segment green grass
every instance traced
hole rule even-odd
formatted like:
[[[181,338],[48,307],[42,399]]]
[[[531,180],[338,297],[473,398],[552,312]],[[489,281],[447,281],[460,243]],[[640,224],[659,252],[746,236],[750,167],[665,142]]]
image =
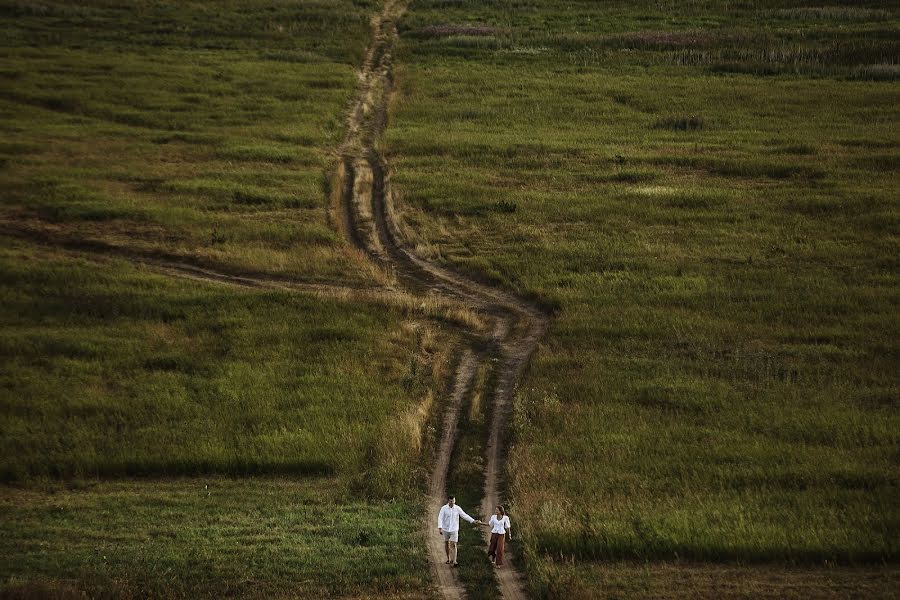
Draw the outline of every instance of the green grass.
[[[5,20],[0,67],[0,132],[7,141],[0,148],[0,221],[20,229],[41,230],[128,247],[132,251],[168,253],[206,263],[320,280],[367,281],[372,276],[354,265],[353,255],[330,224],[328,188],[331,154],[343,134],[343,115],[354,91],[355,73],[369,39],[369,18],[375,3],[345,0],[331,3],[258,0],[212,4],[201,2],[115,4],[88,1],[76,3],[2,2],[0,8]]]
[[[344,475],[370,496],[408,494],[421,480],[417,449],[422,444],[421,431],[403,430],[428,394],[433,365],[427,360],[436,350],[422,333],[427,327],[396,310],[313,298],[287,292],[237,291],[226,286],[200,285],[142,271],[121,262],[96,263],[34,251],[8,240],[0,259],[3,333],[1,340],[4,431],[0,474],[6,481],[25,481],[38,477],[102,477],[146,475],[284,473],[302,475]]]
[[[70,488],[54,485],[32,490],[6,490],[0,498],[0,516],[5,526],[0,548],[0,570],[8,597],[88,597],[278,598],[367,597],[424,597],[428,575],[417,524],[421,510],[415,502],[368,502],[348,496],[339,480],[226,479],[213,477],[204,479],[122,480]]]
[[[553,569],[611,559],[820,564],[897,563],[900,526],[897,417],[898,249],[897,161],[900,157],[896,82],[856,77],[869,64],[896,63],[899,14],[893,5],[809,10],[790,2],[690,3],[673,12],[671,3],[471,2],[415,2],[403,23],[392,116],[385,143],[403,216],[438,261],[536,297],[555,313],[554,322],[516,399],[515,442],[509,465],[513,506],[527,551],[533,592],[548,593]],[[590,585],[563,576],[554,594],[590,592]]]

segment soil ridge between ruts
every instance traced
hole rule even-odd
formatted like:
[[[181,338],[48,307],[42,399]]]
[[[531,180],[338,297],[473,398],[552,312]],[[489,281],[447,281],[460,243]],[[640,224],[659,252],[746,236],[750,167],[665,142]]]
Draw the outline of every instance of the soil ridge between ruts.
[[[358,93],[348,120],[347,134],[339,152],[341,158],[338,175],[341,181],[341,200],[339,208],[346,237],[372,260],[394,275],[398,283],[410,292],[426,298],[436,296],[459,302],[480,313],[492,323],[487,349],[481,352],[469,348],[459,362],[444,419],[444,428],[429,486],[428,510],[423,522],[435,581],[442,598],[463,598],[466,592],[453,571],[444,567],[443,541],[434,530],[434,516],[446,497],[445,483],[456,434],[459,404],[469,388],[479,363],[496,369],[489,395],[493,405],[486,455],[485,481],[481,515],[492,514],[494,506],[500,503],[503,451],[512,398],[516,384],[549,325],[549,317],[535,305],[506,290],[481,283],[416,255],[405,243],[392,200],[389,170],[376,142],[387,125],[387,105],[393,85],[392,55],[398,39],[396,24],[406,10],[406,0],[388,0],[382,12],[372,18],[373,39],[360,74]],[[508,552],[508,564],[497,572],[502,598],[526,598],[522,577],[515,568],[514,553]]]

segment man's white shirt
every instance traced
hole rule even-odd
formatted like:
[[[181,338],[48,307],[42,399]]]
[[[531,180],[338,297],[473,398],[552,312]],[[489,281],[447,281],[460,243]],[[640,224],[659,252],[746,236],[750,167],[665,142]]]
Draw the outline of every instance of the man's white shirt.
[[[444,531],[452,533],[459,530],[459,518],[461,517],[469,523],[474,523],[475,519],[470,516],[457,505],[450,507],[448,503],[441,508],[438,517],[438,527]]]

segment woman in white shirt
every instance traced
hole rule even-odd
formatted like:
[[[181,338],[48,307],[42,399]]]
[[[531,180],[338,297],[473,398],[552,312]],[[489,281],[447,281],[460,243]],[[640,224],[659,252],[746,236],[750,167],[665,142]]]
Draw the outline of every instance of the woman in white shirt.
[[[495,567],[500,567],[503,563],[505,540],[507,535],[511,538],[510,530],[511,526],[509,517],[506,514],[503,505],[497,505],[495,514],[491,516],[488,524],[491,528],[491,537],[488,555],[494,563]]]

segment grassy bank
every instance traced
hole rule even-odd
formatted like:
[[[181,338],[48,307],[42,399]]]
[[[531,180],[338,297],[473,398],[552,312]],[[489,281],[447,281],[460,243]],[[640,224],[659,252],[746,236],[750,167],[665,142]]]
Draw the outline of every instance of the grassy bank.
[[[516,400],[516,443],[510,458],[510,484],[536,592],[549,593],[551,571],[581,568],[597,560],[693,560],[720,563],[895,563],[898,557],[897,382],[897,181],[896,84],[889,65],[896,62],[897,10],[881,6],[814,9],[783,1],[741,5],[697,2],[679,8],[677,18],[660,3],[509,3],[415,2],[403,24],[398,80],[386,142],[399,206],[420,250],[474,276],[538,296],[555,311],[554,323]],[[587,577],[567,577],[556,593],[588,593]]]

